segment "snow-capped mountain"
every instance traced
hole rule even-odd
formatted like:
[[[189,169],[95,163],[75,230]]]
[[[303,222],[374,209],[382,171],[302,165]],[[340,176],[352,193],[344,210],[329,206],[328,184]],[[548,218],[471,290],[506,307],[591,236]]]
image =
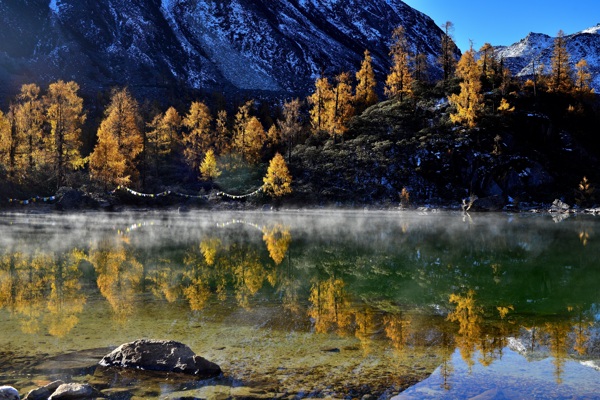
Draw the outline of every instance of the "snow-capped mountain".
[[[542,63],[548,72],[551,67],[551,59],[555,38],[544,34],[530,33],[520,41],[509,46],[498,46],[495,54],[504,59],[504,63],[515,76],[526,77],[532,75],[534,66],[537,70]],[[588,63],[588,67],[592,75],[592,85],[597,93],[600,93],[600,23],[598,25],[570,35],[565,35],[567,50],[571,57],[571,62],[573,66],[581,59],[585,59]]]
[[[372,53],[376,71],[382,77],[389,68],[388,48],[392,30],[399,25],[403,25],[413,50],[427,54],[433,66],[440,47],[441,30],[430,18],[397,0],[53,0],[0,0],[0,19],[4,26],[0,33],[0,86],[10,94],[22,83],[33,82],[44,84],[57,79],[74,79],[90,94],[115,85],[128,85],[135,91],[145,90],[149,91],[169,87],[192,88],[207,91],[260,91],[296,94],[306,93],[321,72],[329,75],[359,69],[365,48]]]

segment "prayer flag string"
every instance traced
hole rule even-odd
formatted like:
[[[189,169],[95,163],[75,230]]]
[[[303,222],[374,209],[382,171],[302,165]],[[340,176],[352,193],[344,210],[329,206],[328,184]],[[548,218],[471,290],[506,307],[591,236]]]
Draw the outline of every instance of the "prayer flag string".
[[[142,197],[146,197],[153,198],[166,196],[171,195],[187,198],[196,198],[207,199],[210,197],[207,195],[191,195],[177,192],[169,191],[162,192],[154,194],[150,194],[138,192],[124,186],[120,186],[115,190],[124,190],[131,194],[135,196]],[[226,193],[221,191],[216,193],[216,195],[233,199],[241,199],[246,198],[257,195],[262,191],[264,187],[262,186],[253,192],[243,195],[234,195]]]
[[[44,197],[36,196],[28,199],[23,199],[25,200],[10,198],[9,197],[8,201],[10,204],[14,204],[27,205],[31,203],[44,202],[44,203],[49,202],[56,200],[56,196],[52,196]]]

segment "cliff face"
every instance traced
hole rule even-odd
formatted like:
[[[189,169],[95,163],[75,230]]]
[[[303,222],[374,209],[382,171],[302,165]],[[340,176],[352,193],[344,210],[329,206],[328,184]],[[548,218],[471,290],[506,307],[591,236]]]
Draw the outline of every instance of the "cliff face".
[[[398,0],[162,0],[26,0],[19,2],[0,0],[0,14],[4,28],[0,33],[0,82],[6,95],[12,94],[23,82],[47,83],[57,79],[75,79],[89,95],[115,85],[127,85],[135,91],[157,92],[169,86],[220,92],[256,91],[289,94],[305,94],[320,73],[331,74],[359,69],[365,48],[371,51],[377,73],[383,78],[389,67],[388,48],[392,30],[399,25],[404,26],[413,51],[427,54],[433,66],[440,46],[441,31],[430,18]],[[439,73],[434,65],[431,72],[434,76]]]

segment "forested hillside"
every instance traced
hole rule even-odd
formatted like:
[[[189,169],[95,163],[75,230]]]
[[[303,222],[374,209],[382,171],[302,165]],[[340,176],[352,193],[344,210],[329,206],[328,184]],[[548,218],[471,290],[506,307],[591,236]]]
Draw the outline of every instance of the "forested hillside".
[[[288,99],[281,103],[248,99],[238,104],[206,98],[197,98],[182,109],[135,97],[127,87],[111,89],[109,96],[97,98],[94,106],[103,110],[100,117],[86,122],[87,111],[77,83],[57,81],[42,89],[34,83],[24,85],[0,117],[0,144],[1,192],[12,199],[51,195],[65,185],[113,198],[123,186],[144,193],[167,193],[171,191],[192,195],[224,192],[234,196],[257,193],[245,200],[259,204],[268,201],[265,191],[291,205],[348,205],[381,204],[385,205],[460,204],[463,198],[487,198],[486,210],[537,202],[550,202],[557,197],[584,207],[594,204],[594,183],[598,181],[599,138],[595,131],[600,116],[596,96],[590,86],[592,77],[584,60],[572,60],[561,34],[554,40],[551,68],[528,79],[514,78],[488,43],[478,50],[470,49],[457,60],[449,22],[445,24],[437,60],[414,51],[401,24],[391,33],[388,70],[384,80],[377,79],[371,54],[367,48],[353,71],[319,75],[306,98]],[[123,194],[118,201],[134,201]]]

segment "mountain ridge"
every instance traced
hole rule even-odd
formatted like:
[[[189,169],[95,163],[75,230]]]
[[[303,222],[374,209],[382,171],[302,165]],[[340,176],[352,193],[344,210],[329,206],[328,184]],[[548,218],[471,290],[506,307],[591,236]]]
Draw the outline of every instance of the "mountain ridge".
[[[305,95],[320,74],[331,76],[343,71],[358,70],[365,48],[372,53],[375,71],[381,81],[390,67],[388,49],[392,30],[399,25],[404,25],[410,46],[416,52],[425,53],[430,60],[432,77],[439,75],[439,70],[434,61],[438,56],[442,32],[432,19],[398,0],[237,0],[226,2],[215,0],[26,0],[18,4],[5,0],[0,0],[1,20],[7,28],[0,35],[0,83],[10,96],[21,84],[32,82],[46,84],[57,79],[76,80],[88,94],[115,86],[128,86],[134,90],[150,93],[161,92],[168,86],[211,92],[220,91],[228,93],[261,91],[289,95]]]
[[[514,76],[525,78],[532,76],[535,63],[536,71],[543,63],[547,73],[551,65],[552,54],[555,38],[547,34],[530,32],[527,36],[519,41],[508,46],[496,46],[496,55],[504,60],[504,65],[508,67]],[[571,57],[571,63],[573,67],[579,60],[584,59],[588,62],[588,67],[592,77],[591,85],[596,93],[600,93],[600,23],[596,25],[568,35],[564,35],[567,50]]]

